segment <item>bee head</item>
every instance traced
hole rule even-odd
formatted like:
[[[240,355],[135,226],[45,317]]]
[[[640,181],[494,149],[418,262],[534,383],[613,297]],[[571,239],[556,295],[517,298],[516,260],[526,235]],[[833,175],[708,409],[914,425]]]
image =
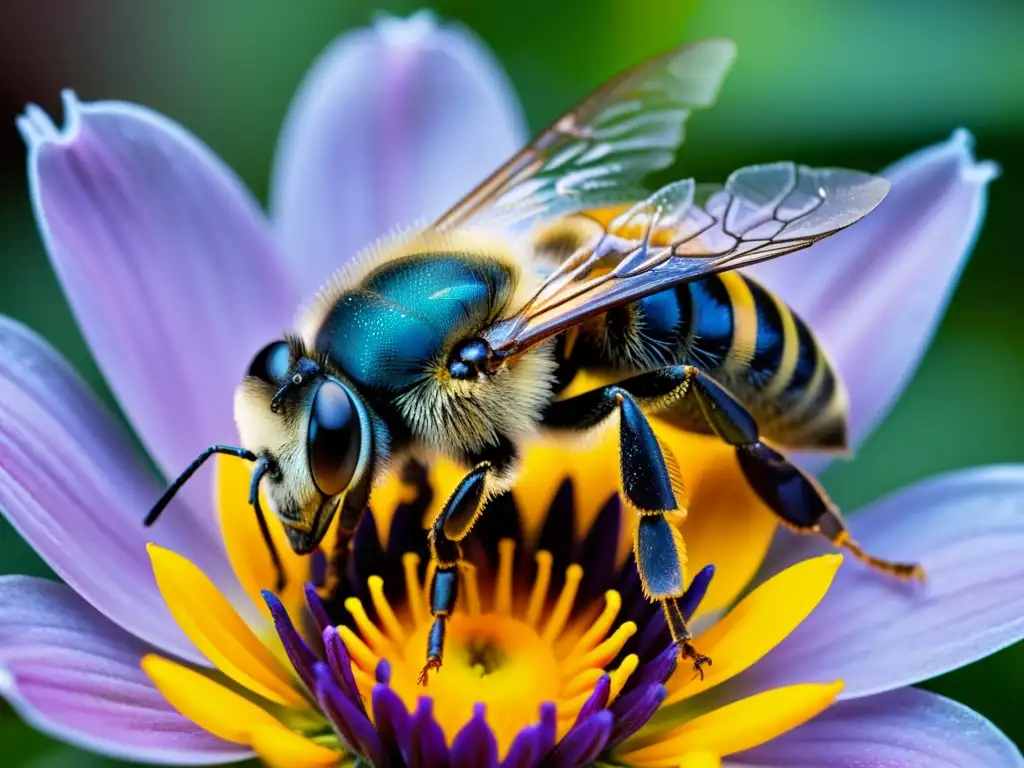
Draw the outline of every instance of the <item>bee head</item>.
[[[235,416],[243,447],[256,456],[258,469],[254,472],[251,499],[257,505],[261,481],[274,514],[282,521],[291,547],[300,555],[313,551],[323,538],[333,518],[349,492],[366,487],[374,469],[372,429],[366,405],[351,387],[324,371],[318,363],[305,355],[299,343],[280,340],[272,343],[256,354],[235,396]]]

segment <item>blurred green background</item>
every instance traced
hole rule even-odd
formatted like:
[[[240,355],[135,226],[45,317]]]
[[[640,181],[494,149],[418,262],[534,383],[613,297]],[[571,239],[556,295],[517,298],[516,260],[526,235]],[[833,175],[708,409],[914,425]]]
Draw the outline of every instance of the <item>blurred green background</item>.
[[[1024,2],[896,2],[889,0],[658,2],[520,0],[513,3],[440,0],[432,5],[441,17],[464,21],[491,46],[511,76],[535,130],[601,80],[641,58],[687,39],[719,34],[736,39],[741,55],[716,109],[694,120],[685,157],[687,173],[712,181],[744,163],[789,158],[809,163],[877,169],[919,146],[943,140],[960,124],[976,133],[978,156],[1000,162],[1004,175],[992,186],[988,220],[937,341],[895,412],[853,462],[830,470],[826,484],[848,510],[898,486],[944,470],[986,463],[1024,461],[1024,409],[1017,406],[1024,370],[1021,330],[1024,271],[1018,228],[1024,197]],[[182,122],[219,152],[260,196],[264,196],[275,138],[293,91],[315,56],[341,31],[369,22],[379,10],[406,15],[420,6],[406,2],[228,0],[137,3],[130,0],[94,0],[88,3],[12,1],[0,10],[0,311],[29,323],[59,347],[110,399],[59,292],[35,230],[26,191],[23,147],[12,122],[28,100],[59,117],[59,89],[72,86],[83,99],[118,98],[142,102]],[[1021,744],[1024,740],[1018,693],[1024,684],[1024,644],[927,685],[983,712]],[[0,748],[10,766],[112,765],[51,741],[22,725],[8,709],[0,708]],[[0,523],[0,572],[50,573],[5,524]]]

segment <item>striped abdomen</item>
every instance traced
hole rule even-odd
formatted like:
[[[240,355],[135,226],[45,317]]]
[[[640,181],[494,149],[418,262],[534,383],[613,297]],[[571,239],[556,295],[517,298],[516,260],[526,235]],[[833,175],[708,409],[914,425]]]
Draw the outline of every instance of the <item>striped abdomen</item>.
[[[571,354],[582,367],[642,371],[669,364],[689,363],[703,370],[730,389],[751,409],[765,437],[788,447],[841,448],[845,446],[847,401],[841,382],[825,354],[806,325],[780,299],[738,272],[727,272],[682,285],[612,311],[582,330]],[[685,407],[664,417],[695,429],[701,421],[688,414]]]

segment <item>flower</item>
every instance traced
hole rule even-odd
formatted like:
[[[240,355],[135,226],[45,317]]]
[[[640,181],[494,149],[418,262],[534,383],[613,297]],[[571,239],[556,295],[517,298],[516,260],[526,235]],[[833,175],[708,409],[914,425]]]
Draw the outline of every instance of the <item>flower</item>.
[[[415,645],[417,590],[425,574],[415,506],[446,482],[440,465],[415,493],[395,482],[377,491],[350,558],[324,602],[302,590],[311,563],[287,555],[292,587],[264,602],[259,591],[271,585],[269,563],[239,489],[245,471],[222,460],[213,514],[208,474],[191,483],[153,530],[139,523],[159,491],[124,432],[55,350],[14,321],[0,319],[0,509],[66,583],[12,576],[0,578],[0,691],[31,723],[68,741],[124,758],[176,764],[226,763],[256,753],[272,765],[335,765],[348,750],[371,757],[394,747],[415,764],[487,765],[500,747],[506,765],[578,764],[593,758],[634,765],[716,765],[720,758],[758,766],[876,762],[1019,765],[1022,756],[992,725],[959,705],[907,686],[988,654],[1022,637],[1022,467],[973,470],[912,487],[852,518],[852,532],[877,554],[923,561],[931,578],[922,592],[889,583],[806,540],[781,539],[764,560],[776,527],[715,440],[666,432],[685,470],[691,509],[683,528],[690,555],[690,600],[698,604],[699,648],[716,659],[703,684],[664,653],[658,616],[629,589],[630,570],[607,554],[624,531],[601,452],[576,455],[537,445],[503,515],[488,511],[475,535],[480,617],[469,587],[463,617],[453,617],[447,665],[424,703],[414,702],[399,645]],[[33,106],[18,121],[28,145],[31,191],[42,236],[80,326],[128,419],[162,471],[174,475],[202,445],[232,440],[231,392],[252,351],[281,330],[297,301],[341,259],[395,225],[436,214],[522,142],[521,114],[496,63],[468,33],[423,14],[347,34],[326,52],[301,89],[282,135],[269,223],[234,175],[196,138],[163,116],[123,102],[82,103],[68,94],[63,131]],[[850,385],[854,437],[860,441],[884,414],[917,364],[980,226],[992,165],[975,162],[963,131],[886,171],[894,188],[877,212],[846,232],[758,270],[818,331]],[[489,683],[537,674],[542,663],[547,688]],[[533,610],[523,576],[553,601]],[[505,644],[517,634],[535,653]],[[596,557],[576,570],[573,557]],[[437,689],[448,675],[460,684]]]

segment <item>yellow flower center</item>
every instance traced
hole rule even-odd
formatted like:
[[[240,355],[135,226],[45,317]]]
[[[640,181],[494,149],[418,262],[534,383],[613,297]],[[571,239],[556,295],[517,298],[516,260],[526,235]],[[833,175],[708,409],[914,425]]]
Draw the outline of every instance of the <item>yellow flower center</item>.
[[[578,565],[570,565],[565,571],[565,584],[557,595],[549,594],[552,574],[552,556],[544,550],[536,554],[537,574],[530,592],[517,599],[511,580],[515,541],[500,542],[498,572],[489,595],[482,596],[477,571],[471,566],[464,566],[460,606],[449,620],[443,668],[429,677],[426,689],[415,682],[424,662],[431,621],[425,587],[417,577],[418,556],[410,552],[404,559],[408,600],[400,618],[384,596],[382,579],[371,577],[367,582],[379,621],[372,622],[360,600],[351,597],[345,604],[359,631],[359,636],[344,627],[339,630],[354,660],[356,681],[365,697],[371,692],[376,664],[384,657],[392,664],[391,686],[411,711],[420,696],[429,695],[434,701],[434,716],[450,740],[472,717],[475,702],[487,705],[487,717],[502,756],[521,729],[537,722],[541,705],[549,701],[555,704],[559,737],[569,729],[599,679],[637,629],[633,622],[624,622],[613,629],[622,602],[618,591],[607,591],[603,610],[587,619],[570,620],[584,570]],[[620,691],[639,660],[629,654],[610,672],[612,700]]]

